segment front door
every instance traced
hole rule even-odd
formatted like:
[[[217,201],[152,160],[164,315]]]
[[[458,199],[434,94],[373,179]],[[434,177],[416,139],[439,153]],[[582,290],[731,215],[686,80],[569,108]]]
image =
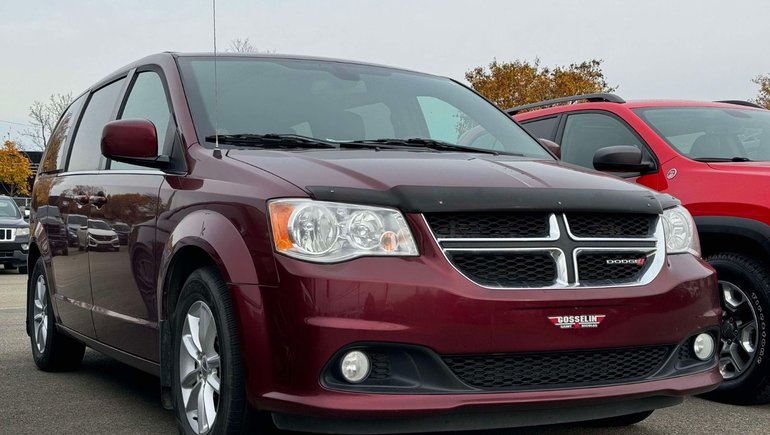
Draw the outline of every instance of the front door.
[[[153,256],[156,220],[158,214],[159,190],[164,178],[163,172],[111,161],[93,179],[90,213],[90,226],[99,228],[100,240],[89,251],[92,291],[94,304],[93,316],[97,337],[103,342],[135,355],[154,361],[159,361],[156,267]],[[152,69],[135,73],[118,119],[148,119],[155,125],[161,153],[173,141],[175,128],[161,74]]]

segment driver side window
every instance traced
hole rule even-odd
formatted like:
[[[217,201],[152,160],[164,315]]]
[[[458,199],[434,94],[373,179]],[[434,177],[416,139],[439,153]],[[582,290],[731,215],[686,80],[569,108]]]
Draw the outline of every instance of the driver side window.
[[[158,142],[158,150],[162,153],[165,147],[172,115],[163,83],[160,76],[154,71],[146,71],[138,74],[132,86],[124,107],[118,119],[145,119],[150,121],[155,125]],[[133,165],[116,161],[112,161],[109,169],[147,169]]]
[[[597,150],[605,147],[621,145],[629,145],[638,147],[644,153],[645,149],[640,139],[622,122],[611,116],[598,113],[580,113],[568,116],[561,142],[561,160],[566,162],[593,169],[593,157]]]

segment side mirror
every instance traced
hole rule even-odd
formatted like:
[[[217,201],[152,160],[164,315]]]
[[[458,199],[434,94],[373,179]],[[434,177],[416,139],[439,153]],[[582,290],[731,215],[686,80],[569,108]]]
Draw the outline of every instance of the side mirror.
[[[558,158],[560,159],[561,157],[560,145],[555,142],[552,141],[544,138],[538,138],[538,140],[541,144]]]
[[[158,142],[156,130],[154,124],[148,120],[142,119],[125,119],[110,122],[106,124],[102,132],[101,149],[103,155],[113,160],[125,163],[142,166],[162,169],[169,166],[169,156],[158,155]]]
[[[600,171],[613,172],[631,172],[646,173],[653,168],[652,162],[647,161],[643,161],[643,156],[641,151],[638,147],[620,145],[622,146],[613,146],[601,148],[594,153],[593,164],[595,169]]]

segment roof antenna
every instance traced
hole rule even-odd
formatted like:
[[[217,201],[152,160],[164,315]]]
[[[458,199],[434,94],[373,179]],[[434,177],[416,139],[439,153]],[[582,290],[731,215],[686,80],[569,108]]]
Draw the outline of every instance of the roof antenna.
[[[217,43],[216,20],[216,0],[212,0],[213,14],[213,35],[214,57],[214,83],[215,105],[214,109],[215,137],[215,147],[213,152],[213,156],[218,159],[222,158],[221,150],[219,146],[218,133],[218,113],[219,109],[218,90],[217,63]]]

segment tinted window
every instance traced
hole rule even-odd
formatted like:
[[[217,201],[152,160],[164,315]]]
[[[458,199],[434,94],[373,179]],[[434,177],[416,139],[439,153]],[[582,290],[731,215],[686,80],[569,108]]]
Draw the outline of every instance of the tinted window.
[[[78,127],[73,143],[68,166],[68,171],[89,170],[98,169],[102,154],[100,145],[102,133],[105,124],[111,120],[124,80],[121,79],[94,92],[88,102]]]
[[[612,116],[596,113],[583,113],[568,116],[561,143],[561,160],[567,162],[593,169],[593,156],[597,150],[604,147],[620,145],[632,145],[644,150],[643,145],[638,137],[622,122]]]
[[[145,119],[151,121],[155,126],[158,139],[159,150],[163,150],[166,140],[171,116],[171,112],[161,78],[157,73],[149,71],[137,75],[119,119]],[[121,162],[111,161],[110,169],[134,169],[139,167]]]
[[[663,137],[677,151],[693,159],[723,159],[730,160],[734,158],[766,161],[770,161],[770,112],[757,110],[713,108],[653,108],[634,110],[637,114]]]
[[[220,134],[300,134],[327,140],[338,140],[430,138],[456,143],[461,135],[478,125],[495,139],[489,142],[502,144],[501,150],[538,158],[551,159],[549,154],[506,115],[468,89],[448,79],[382,67],[336,62],[272,58],[236,58],[223,56],[218,59],[218,106],[215,105],[213,63],[212,58],[180,57],[179,63],[196,127],[202,141],[213,134],[216,123]]]
[[[67,140],[76,122],[76,117],[79,112],[86,97],[85,94],[74,101],[65,112],[51,134],[46,147],[45,154],[41,162],[40,169],[42,173],[52,172],[63,169],[65,165],[65,161]]]
[[[545,118],[532,121],[523,122],[522,124],[526,130],[530,132],[535,138],[544,138],[550,140],[554,140],[559,119],[558,115],[553,117]]]

